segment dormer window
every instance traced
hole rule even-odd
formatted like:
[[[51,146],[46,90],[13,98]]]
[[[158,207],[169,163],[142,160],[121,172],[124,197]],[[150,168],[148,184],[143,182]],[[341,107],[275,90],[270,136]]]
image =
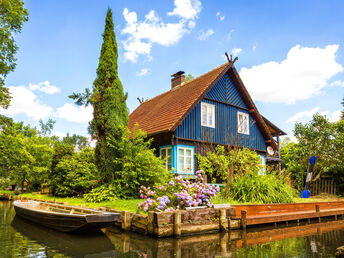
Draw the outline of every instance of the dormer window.
[[[237,115],[238,127],[238,133],[243,134],[249,135],[249,115],[245,113],[241,112],[238,111]]]
[[[203,126],[215,128],[215,105],[207,103],[202,102],[201,105],[201,125]]]

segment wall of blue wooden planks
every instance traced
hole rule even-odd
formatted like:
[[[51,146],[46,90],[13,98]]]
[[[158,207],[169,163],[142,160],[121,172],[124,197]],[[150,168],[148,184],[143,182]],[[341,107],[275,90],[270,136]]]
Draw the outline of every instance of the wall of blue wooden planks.
[[[203,141],[217,144],[232,145],[236,144],[253,149],[264,151],[266,150],[266,145],[265,140],[257,125],[251,115],[249,115],[250,119],[250,135],[240,134],[237,133],[237,112],[240,111],[248,114],[244,101],[229,76],[226,73],[208,93],[204,99],[199,103],[194,108],[184,120],[181,125],[177,127],[175,136],[186,139]],[[205,102],[215,105],[215,128],[201,126],[201,102]]]

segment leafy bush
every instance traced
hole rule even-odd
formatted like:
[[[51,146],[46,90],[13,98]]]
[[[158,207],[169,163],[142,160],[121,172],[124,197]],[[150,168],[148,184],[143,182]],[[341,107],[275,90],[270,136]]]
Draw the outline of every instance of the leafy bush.
[[[233,181],[230,190],[230,197],[234,200],[241,202],[270,203],[291,203],[295,194],[295,190],[285,182],[285,177],[280,174],[275,173],[258,175],[258,173],[248,173],[241,176],[236,177]]]
[[[148,187],[167,182],[169,175],[161,159],[154,154],[154,149],[150,149],[150,146],[152,139],[146,140],[146,135],[143,131],[135,129],[131,138],[127,135],[120,143],[115,143],[113,138],[108,144],[121,144],[120,148],[123,153],[120,158],[115,158],[113,161],[115,167],[122,167],[122,171],[116,171],[114,175],[114,179],[111,184],[116,185],[117,195],[120,198],[138,198],[139,196],[138,192],[142,184]]]
[[[8,178],[0,178],[0,190],[4,190],[8,188],[10,186],[11,182],[12,181]]]
[[[216,178],[219,178],[222,182],[227,179],[228,174],[231,170],[236,175],[242,175],[253,172],[256,173],[263,170],[262,163],[260,158],[255,151],[253,151],[247,148],[238,148],[230,149],[226,150],[224,146],[217,145],[214,151],[210,151],[204,156],[197,154],[198,164],[199,169],[206,171],[211,178],[213,183],[215,183]]]
[[[97,170],[95,165],[93,162],[94,158],[94,154],[93,150],[89,148],[86,148],[81,151],[77,153],[74,153],[63,156],[59,160],[54,169],[54,173],[51,177],[49,181],[50,185],[54,185],[54,195],[64,197],[67,196],[75,196],[84,194],[90,191],[97,183]]]
[[[101,186],[96,188],[92,190],[88,193],[84,195],[84,199],[88,202],[96,202],[109,201],[113,200],[118,199],[116,194],[118,191],[117,187],[113,185],[103,185]]]
[[[140,198],[146,200],[138,205],[138,209],[142,209],[144,211],[148,211],[157,209],[163,211],[170,211],[184,209],[187,207],[205,206],[212,207],[213,205],[210,199],[216,195],[216,193],[220,190],[218,186],[214,187],[207,184],[203,183],[203,179],[202,175],[203,171],[196,172],[197,177],[194,179],[190,179],[188,180],[176,175],[168,184],[158,186],[154,190],[149,187],[141,186],[140,194]]]

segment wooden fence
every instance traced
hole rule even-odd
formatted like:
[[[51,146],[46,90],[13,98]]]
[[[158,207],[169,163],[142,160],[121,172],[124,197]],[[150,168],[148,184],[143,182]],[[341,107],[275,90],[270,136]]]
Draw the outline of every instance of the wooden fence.
[[[312,196],[317,195],[321,193],[326,193],[336,195],[337,191],[337,187],[336,184],[333,179],[322,179],[311,183],[311,186],[310,191]]]

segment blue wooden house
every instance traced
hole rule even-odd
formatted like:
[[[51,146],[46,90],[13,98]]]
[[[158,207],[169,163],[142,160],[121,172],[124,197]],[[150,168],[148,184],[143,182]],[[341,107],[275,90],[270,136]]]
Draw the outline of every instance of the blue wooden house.
[[[262,158],[262,163],[271,162],[280,163],[279,148],[279,136],[286,135],[283,131],[265,118],[259,113],[232,62],[230,61],[201,76],[186,83],[184,72],[180,71],[173,75],[170,90],[143,102],[129,115],[129,129],[133,129],[136,123],[143,130],[147,132],[148,136],[153,138],[153,145],[161,156],[166,159],[166,169],[175,171],[180,174],[194,174],[197,169],[197,162],[194,154],[199,153],[203,155],[209,150],[208,146],[214,146],[218,144],[229,146],[244,146],[256,151]],[[271,153],[273,149],[273,155],[267,154],[268,145]]]

